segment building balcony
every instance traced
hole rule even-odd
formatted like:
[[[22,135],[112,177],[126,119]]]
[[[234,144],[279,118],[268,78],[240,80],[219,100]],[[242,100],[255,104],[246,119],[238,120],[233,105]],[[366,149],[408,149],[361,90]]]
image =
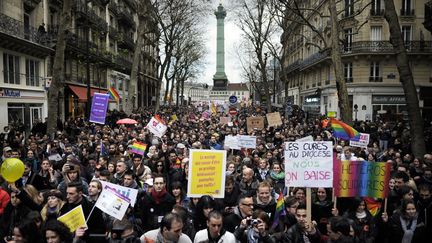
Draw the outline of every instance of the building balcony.
[[[0,12],[0,46],[5,48],[11,50],[32,55],[39,57],[44,57],[55,51],[50,47],[52,43],[52,39],[50,34],[45,32],[45,33],[38,32],[37,28],[29,26],[25,26],[23,22],[10,17]]]
[[[104,63],[107,65],[112,65],[113,61],[113,55],[93,42],[89,41],[87,46],[87,42],[86,40],[75,35],[70,35],[66,38],[67,44],[67,50],[75,54],[76,57],[82,59],[87,59],[91,62],[99,62]]]
[[[130,71],[132,67],[132,65],[131,58],[126,54],[128,53],[123,53],[119,52],[114,58],[115,65],[115,69],[121,71]]]
[[[86,5],[85,1],[75,1],[73,7],[74,12],[75,11],[76,15],[76,19],[84,24],[89,24],[92,28],[93,29],[104,32],[106,33],[108,30],[108,26],[106,21],[104,18],[100,17],[91,9]]]
[[[400,15],[404,17],[414,17],[415,15],[415,10],[413,9],[401,9],[400,11]]]
[[[369,77],[369,82],[383,82],[383,78],[381,77]]]
[[[361,53],[369,54],[373,53],[380,54],[395,54],[394,49],[390,41],[361,41],[355,42],[350,43],[350,48],[344,47],[342,54],[350,55],[351,54],[363,54]],[[432,51],[432,41],[410,41],[405,43],[406,49],[409,54],[422,54],[422,53],[426,54],[430,54]]]
[[[130,50],[134,50],[135,46],[135,43],[132,37],[131,37],[126,33],[121,33],[120,36],[118,43],[118,45],[121,49],[122,48]]]
[[[384,15],[384,9],[371,9],[370,11],[370,15],[374,17],[383,17]]]
[[[136,28],[136,24],[132,16],[133,16],[131,11],[126,7],[124,6],[120,6],[118,9],[118,21],[134,29]]]
[[[389,41],[360,41],[350,43],[349,46],[342,46],[341,51],[342,57],[346,56],[359,55],[371,55],[369,54],[383,55],[396,54],[392,45]],[[285,68],[285,76],[297,70],[302,70],[312,65],[314,65],[330,57],[331,52],[330,48],[325,50],[314,54],[303,60],[298,60],[294,62]],[[430,55],[432,52],[432,41],[411,41],[405,43],[406,48],[408,55]]]
[[[41,1],[42,0],[25,0],[23,1],[24,5],[24,9],[28,11],[30,11],[34,10]]]

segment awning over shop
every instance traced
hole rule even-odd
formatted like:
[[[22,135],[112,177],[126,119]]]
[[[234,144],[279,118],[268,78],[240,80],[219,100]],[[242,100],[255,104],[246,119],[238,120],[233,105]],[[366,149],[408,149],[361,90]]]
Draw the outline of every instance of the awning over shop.
[[[68,86],[78,98],[79,102],[86,102],[87,100],[87,88],[85,87],[72,85],[68,85]],[[94,93],[98,92],[99,93],[107,93],[107,91],[106,89],[90,88],[90,96],[93,97]]]

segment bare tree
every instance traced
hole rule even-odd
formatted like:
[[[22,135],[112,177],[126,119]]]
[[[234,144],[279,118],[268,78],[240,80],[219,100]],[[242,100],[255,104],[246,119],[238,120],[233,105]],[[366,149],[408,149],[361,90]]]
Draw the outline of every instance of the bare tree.
[[[423,120],[420,111],[418,98],[416,88],[411,70],[404,40],[403,41],[398,18],[395,8],[393,0],[384,0],[385,8],[385,18],[389,24],[391,45],[393,45],[396,55],[396,62],[400,78],[405,95],[407,104],[407,109],[409,118],[411,139],[411,148],[415,157],[422,157],[426,152],[426,148],[424,134]]]
[[[47,134],[52,135],[56,133],[57,127],[57,122],[59,118],[59,104],[62,105],[59,101],[59,97],[62,98],[64,97],[64,91],[63,87],[64,81],[64,64],[66,44],[66,38],[69,32],[72,21],[71,13],[72,7],[72,0],[63,0],[62,14],[60,18],[59,30],[57,36],[56,48],[53,66],[53,75],[51,85],[49,89],[48,96],[48,115]]]
[[[238,26],[242,31],[246,41],[250,43],[254,51],[254,59],[256,59],[256,67],[261,74],[259,82],[261,83],[264,90],[264,97],[266,97],[267,110],[271,111],[272,107],[271,102],[269,83],[267,72],[267,66],[270,50],[268,44],[277,33],[277,25],[274,15],[264,0],[240,0],[235,12],[238,17]]]
[[[156,104],[155,111],[159,110],[160,104],[160,96],[162,81],[168,75],[168,71],[171,66],[174,48],[176,44],[176,40],[184,37],[184,34],[194,25],[199,24],[199,20],[203,13],[200,9],[201,5],[201,2],[192,0],[151,0],[155,11],[155,16],[158,24],[161,48],[161,61],[158,72],[158,79],[159,79],[156,96]],[[167,79],[166,90],[169,88],[169,83]],[[166,93],[165,98],[168,97]]]
[[[329,14],[325,14],[323,9],[318,9],[299,0],[271,0],[277,10],[278,22],[284,30],[284,36],[295,34],[288,26],[293,25],[297,25],[307,27],[307,31],[311,31],[320,42],[315,41],[308,36],[301,36],[306,45],[315,46],[321,52],[326,52],[330,51],[333,67],[335,74],[336,87],[338,92],[338,104],[340,111],[341,119],[348,123],[352,123],[352,108],[350,107],[346,82],[344,76],[342,63],[341,52],[345,43],[344,36],[341,36],[342,31],[341,20],[343,15],[345,14],[346,8],[337,10],[336,4],[339,3],[334,0],[328,0],[328,6]],[[372,2],[363,3],[361,0],[356,0],[351,3],[353,8],[354,5],[361,6],[358,11],[350,14],[351,18],[360,15]],[[330,29],[319,28],[312,20],[311,16],[317,16],[321,22],[328,21]],[[355,27],[353,34],[357,33],[367,21],[364,21]],[[330,35],[330,39],[326,38]]]

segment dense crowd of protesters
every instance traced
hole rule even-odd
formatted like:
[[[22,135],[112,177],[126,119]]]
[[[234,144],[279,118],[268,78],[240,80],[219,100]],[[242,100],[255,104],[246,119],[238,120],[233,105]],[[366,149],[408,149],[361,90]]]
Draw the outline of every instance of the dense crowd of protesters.
[[[347,142],[333,138],[330,127],[323,127],[320,119],[306,120],[299,109],[287,118],[282,115],[283,125],[246,132],[246,116],[265,115],[265,111],[251,107],[241,108],[230,124],[220,123],[220,117],[229,115],[218,113],[205,120],[201,112],[209,109],[190,106],[185,108],[164,107],[158,114],[167,124],[169,130],[159,139],[144,127],[155,114],[151,111],[142,109],[129,116],[139,122],[135,125],[117,125],[116,121],[127,116],[122,112],[109,112],[105,125],[90,123],[80,118],[71,118],[63,123],[59,121],[57,134],[46,134],[46,123],[39,122],[26,134],[24,124],[9,125],[0,133],[2,161],[8,158],[19,158],[25,163],[25,171],[21,179],[14,183],[9,183],[3,180],[0,189],[0,238],[6,242],[223,242],[282,242],[303,243],[312,242],[428,242],[427,233],[432,231],[432,154],[428,153],[421,157],[414,157],[411,150],[409,128],[403,121],[356,121],[354,127],[360,132],[369,133],[371,138],[367,149],[350,147]],[[317,141],[333,141],[335,152],[344,160],[362,159],[366,161],[391,163],[390,192],[387,203],[387,212],[383,211],[383,201],[370,198],[338,198],[336,208],[333,201],[331,188],[312,188],[312,209],[306,208],[305,188],[286,188],[283,156],[284,142],[292,141],[310,135]],[[188,198],[187,193],[189,149],[227,149],[228,153],[225,186],[225,197],[216,199],[206,195],[199,198]],[[134,207],[130,206],[123,220],[114,219],[97,208],[90,213],[102,190],[101,180],[139,190],[138,197]],[[80,228],[72,232],[56,219],[77,206],[81,204],[87,221],[87,228]],[[257,136],[257,149],[228,150],[224,144],[225,135],[247,134]],[[130,152],[130,146],[137,140],[148,145],[144,156]],[[283,195],[285,216],[275,217],[276,205],[279,195]],[[432,144],[432,129],[427,125],[424,132],[429,152]],[[381,205],[377,211],[370,210],[371,203]],[[312,222],[307,217],[308,209],[312,211]],[[173,120],[172,115],[176,115],[179,119]]]

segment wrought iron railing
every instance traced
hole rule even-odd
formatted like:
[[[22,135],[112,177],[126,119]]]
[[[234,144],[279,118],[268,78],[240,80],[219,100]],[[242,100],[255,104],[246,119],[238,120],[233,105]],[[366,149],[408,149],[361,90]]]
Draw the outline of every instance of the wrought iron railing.
[[[373,16],[384,16],[384,9],[373,9],[373,7],[370,11],[370,15]]]
[[[108,25],[105,19],[98,16],[95,11],[90,8],[86,5],[85,1],[75,1],[74,4],[74,11],[80,15],[88,19],[89,22],[93,28],[100,31],[107,32],[108,28]]]
[[[47,46],[49,46],[51,39],[51,35],[45,31],[45,32],[38,31],[38,29],[34,27],[29,26],[25,26],[23,22],[10,17],[0,12],[0,32],[19,38],[28,40],[28,41],[36,43]]]
[[[135,28],[135,21],[133,19],[131,11],[125,6],[119,6],[118,10],[119,20],[124,20],[127,24],[133,28]]]
[[[394,49],[392,45],[389,41],[359,41],[350,43],[349,48],[341,45],[341,52],[342,56],[347,55],[368,53],[385,54],[393,54],[395,53]],[[307,58],[301,61],[296,61],[288,66],[285,70],[286,74],[288,74],[295,70],[304,68],[308,66],[319,62],[329,57],[331,52],[330,48],[320,52],[318,52],[313,54]],[[406,50],[408,54],[422,54],[428,54],[432,53],[432,41],[410,41],[405,43]]]
[[[135,44],[132,37],[131,37],[126,33],[122,32],[124,33],[121,33],[120,37],[120,41],[121,43],[119,44],[122,44],[130,49],[133,49],[135,46]]]

